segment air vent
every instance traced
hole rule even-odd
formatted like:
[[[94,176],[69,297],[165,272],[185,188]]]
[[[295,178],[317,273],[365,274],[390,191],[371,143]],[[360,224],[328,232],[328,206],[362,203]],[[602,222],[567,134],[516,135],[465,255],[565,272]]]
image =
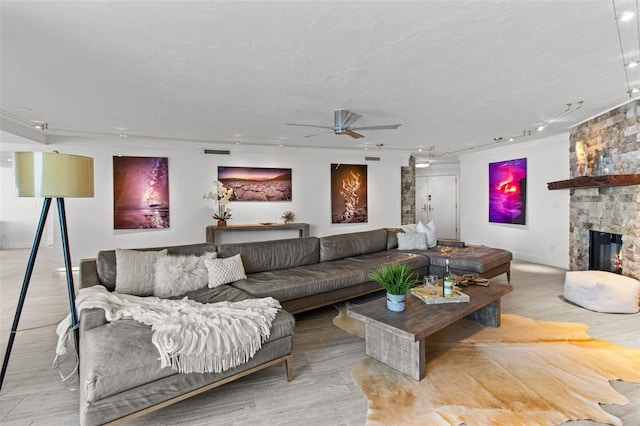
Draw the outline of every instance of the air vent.
[[[204,149],[204,154],[223,155],[230,155],[230,151],[228,150],[216,150]]]
[[[380,161],[380,157],[374,157],[366,156],[365,159],[365,161]]]

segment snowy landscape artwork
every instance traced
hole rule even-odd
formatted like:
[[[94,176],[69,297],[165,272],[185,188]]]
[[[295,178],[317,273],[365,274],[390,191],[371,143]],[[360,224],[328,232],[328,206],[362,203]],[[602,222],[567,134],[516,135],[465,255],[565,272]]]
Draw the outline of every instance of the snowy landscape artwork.
[[[169,228],[170,223],[169,208],[168,157],[137,157],[113,156],[114,193],[114,229],[140,229]]]
[[[244,167],[234,167],[218,166],[218,180],[227,188],[233,189],[233,194],[230,201],[292,201],[292,173],[291,169],[285,168],[266,168]]]

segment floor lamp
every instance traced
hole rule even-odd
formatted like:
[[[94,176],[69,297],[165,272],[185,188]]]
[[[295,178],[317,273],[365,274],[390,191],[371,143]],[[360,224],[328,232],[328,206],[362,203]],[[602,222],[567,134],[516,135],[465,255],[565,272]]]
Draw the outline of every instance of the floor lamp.
[[[67,230],[64,198],[73,197],[93,197],[94,193],[93,164],[93,158],[74,155],[62,154],[56,151],[52,153],[32,152],[15,152],[13,159],[17,197],[44,197],[44,201],[25,275],[2,367],[0,379],[0,390],[4,380],[21,313],[23,307],[37,254],[51,202],[55,197],[57,205],[66,273],[69,302],[76,354],[79,354],[79,336],[78,321],[75,304],[75,293]]]

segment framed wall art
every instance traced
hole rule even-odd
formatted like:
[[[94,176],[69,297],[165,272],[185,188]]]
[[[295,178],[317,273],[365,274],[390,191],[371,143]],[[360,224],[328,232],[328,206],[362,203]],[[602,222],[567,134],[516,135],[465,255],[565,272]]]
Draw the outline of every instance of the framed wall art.
[[[168,157],[135,157],[113,156],[114,200],[114,229],[133,229],[170,228],[169,202]]]
[[[292,170],[287,168],[266,168],[244,167],[234,167],[218,166],[218,180],[227,188],[233,189],[233,195],[230,201],[292,201]]]
[[[526,222],[526,194],[527,162],[526,158],[517,159],[499,162],[489,163],[489,222],[515,224],[524,225]]]
[[[364,223],[368,222],[367,188],[367,165],[331,164],[331,209],[332,223]]]

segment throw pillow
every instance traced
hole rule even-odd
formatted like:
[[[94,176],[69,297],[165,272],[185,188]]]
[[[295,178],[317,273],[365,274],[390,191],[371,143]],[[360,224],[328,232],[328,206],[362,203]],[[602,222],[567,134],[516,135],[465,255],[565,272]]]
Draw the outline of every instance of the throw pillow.
[[[406,224],[408,225],[403,225],[400,227],[403,232],[408,233],[416,233],[417,231],[417,225],[415,224]]]
[[[167,256],[167,250],[155,251],[144,251],[120,249],[116,249],[116,278],[115,291],[119,293],[128,294],[139,296],[149,296],[153,294],[154,288],[154,265],[159,258]]]
[[[435,224],[433,220],[432,220],[425,225],[421,221],[417,224],[416,231],[425,235],[426,235],[427,239],[427,244],[428,248],[430,248],[437,246],[436,229]]]
[[[219,259],[209,259],[204,261],[208,271],[208,288],[214,288],[218,286],[247,278],[241,258],[240,254],[238,254],[227,258]]]
[[[397,233],[398,247],[399,250],[427,250],[427,240],[426,235],[419,233]]]
[[[214,251],[201,256],[189,255],[166,256],[158,259],[154,266],[154,288],[153,295],[160,297],[169,297],[179,295],[208,286],[208,270],[204,260],[210,259],[214,259],[218,256]]]

